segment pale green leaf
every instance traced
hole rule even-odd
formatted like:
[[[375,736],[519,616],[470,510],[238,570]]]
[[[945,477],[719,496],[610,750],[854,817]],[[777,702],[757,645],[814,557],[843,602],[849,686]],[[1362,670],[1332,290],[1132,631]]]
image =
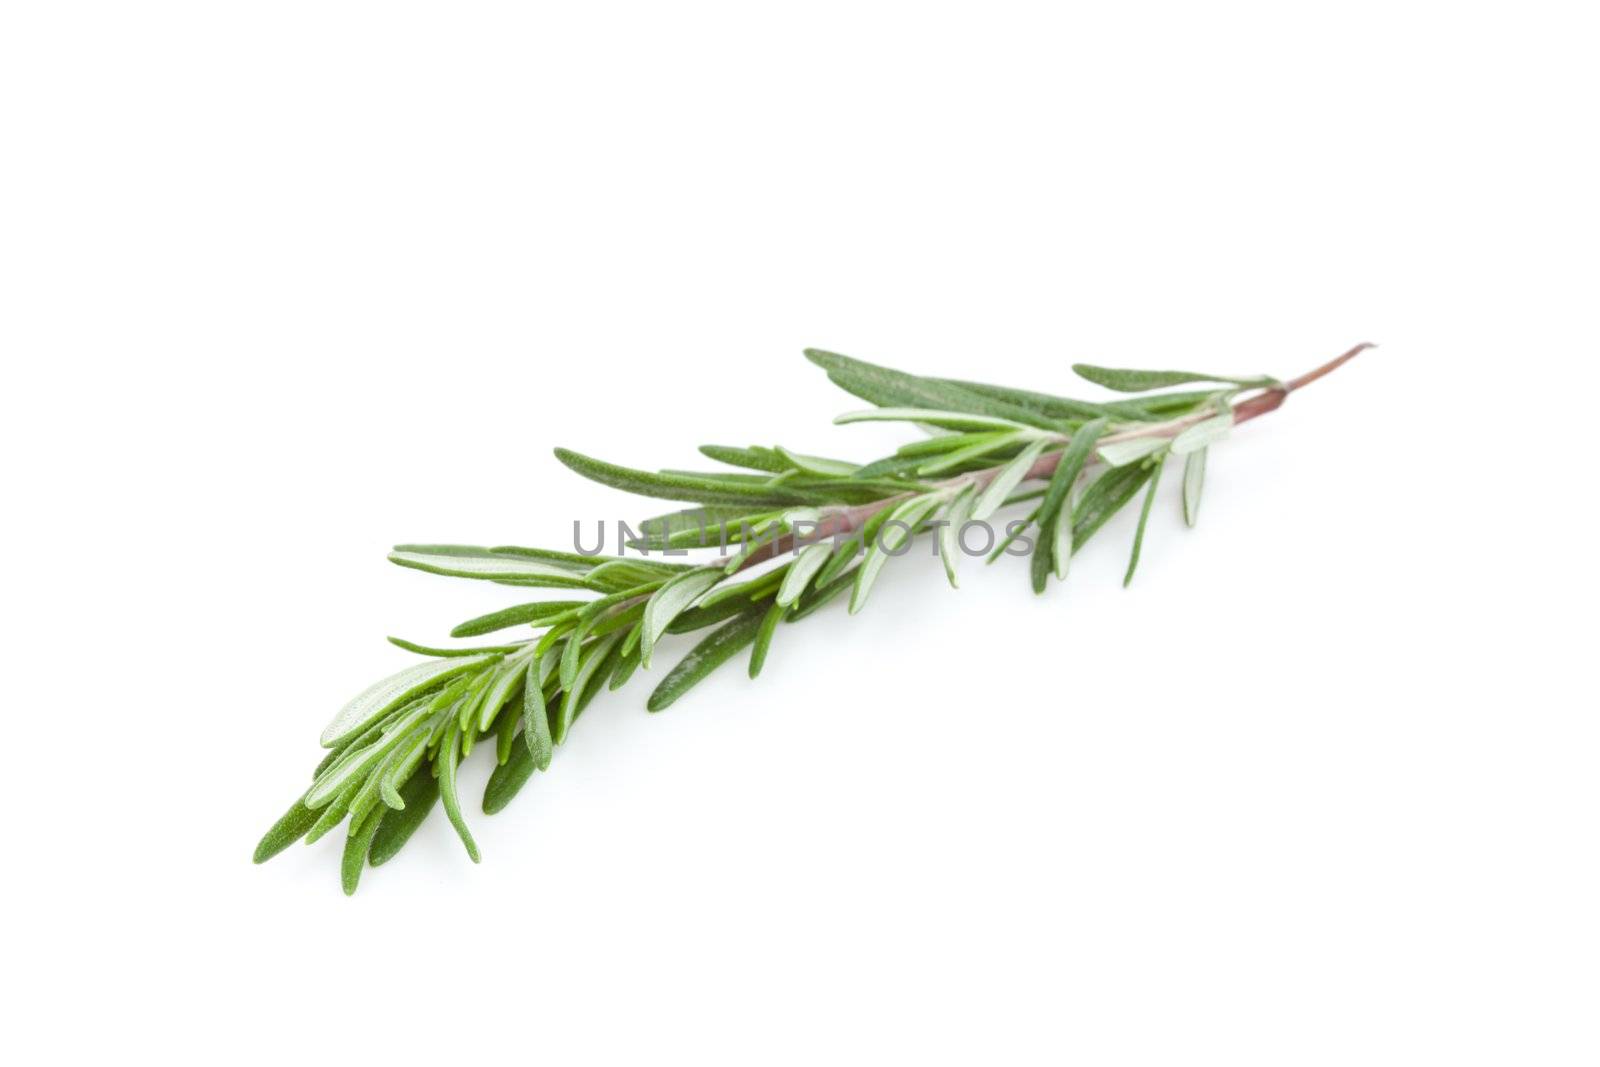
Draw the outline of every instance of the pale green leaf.
[[[723,576],[716,568],[687,572],[672,579],[655,592],[648,603],[642,620],[641,649],[642,665],[648,670],[655,643],[675,617],[686,609],[704,593],[721,580]]]
[[[1185,462],[1182,499],[1184,519],[1189,528],[1196,525],[1205,476],[1207,449],[1202,448],[1189,454]]]
[[[1000,508],[1010,494],[1026,477],[1034,462],[1050,442],[1037,439],[1026,447],[1000,470],[984,489],[975,502],[971,517],[975,521],[984,521]]]
[[[776,598],[776,605],[786,607],[798,600],[814,577],[826,563],[833,550],[832,545],[823,541],[808,545],[801,549],[785,576]]]
[[[351,700],[324,730],[321,736],[322,746],[330,748],[364,729],[373,722],[417,696],[434,688],[446,680],[477,669],[500,658],[496,655],[450,658],[416,664],[374,684]]]

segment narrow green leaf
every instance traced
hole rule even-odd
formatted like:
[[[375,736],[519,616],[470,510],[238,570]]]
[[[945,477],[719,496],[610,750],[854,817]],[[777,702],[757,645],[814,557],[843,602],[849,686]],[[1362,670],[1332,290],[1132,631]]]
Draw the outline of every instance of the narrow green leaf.
[[[623,687],[637,669],[640,662],[639,656],[634,651],[624,650],[618,659],[608,684],[608,689],[614,691]]]
[[[548,720],[548,714],[543,694],[538,659],[531,659],[525,669],[523,697],[524,736],[525,742],[535,765],[542,769],[549,767],[553,753],[553,743]]]
[[[1070,557],[1070,534],[1072,526],[1070,519],[1062,520],[1061,514],[1069,499],[1071,489],[1082,471],[1096,443],[1109,427],[1108,419],[1098,418],[1085,424],[1075,432],[1057,464],[1038,510],[1040,536],[1034,550],[1035,557],[1043,552],[1051,564],[1045,570],[1053,570],[1058,578],[1065,578]],[[1036,566],[1034,577],[1037,592],[1041,591]],[[1060,546],[1064,538],[1068,549],[1063,553]]]
[[[405,806],[403,791],[398,787],[410,778],[426,753],[431,731],[419,734],[412,743],[410,749],[383,772],[380,787],[380,794],[385,804],[392,808],[399,809]]]
[[[852,394],[878,406],[943,410],[1002,418],[1050,429],[1060,428],[1055,422],[1026,407],[1011,403],[1005,399],[985,395],[944,380],[925,378],[818,349],[806,349],[805,356],[826,371],[833,382]]]
[[[788,606],[774,603],[763,616],[754,641],[748,668],[749,677],[753,680],[760,674],[770,645],[778,624],[788,612]]]
[[[1109,406],[1086,401],[1000,386],[959,380],[935,379],[942,382],[1032,411],[1038,415],[1058,421],[1090,419],[1115,415]]]
[[[779,450],[760,446],[753,446],[746,448],[715,445],[702,445],[699,450],[704,456],[734,466],[773,473],[780,473],[792,467]]]
[[[479,732],[487,732],[500,710],[516,696],[523,682],[527,665],[534,662],[534,646],[530,643],[522,652],[509,658],[498,668],[498,672],[477,709]]]
[[[264,863],[287,848],[306,834],[320,817],[318,810],[307,808],[301,800],[297,800],[279,820],[263,835],[254,852],[253,862],[257,864]]]
[[[406,651],[432,658],[462,657],[488,654],[503,655],[518,651],[522,645],[484,646],[457,649],[441,648],[421,645],[398,637],[390,636],[386,639],[392,644]]]
[[[481,861],[481,856],[460,809],[456,783],[456,772],[461,735],[458,727],[453,725],[447,731],[440,753],[434,762],[438,772],[440,795],[448,818],[461,840],[469,856],[475,864]]]
[[[1007,463],[980,494],[973,508],[972,520],[985,521],[1002,506],[1008,496],[1025,478],[1034,462],[1049,443],[1044,440],[1036,440],[1023,449],[1019,454]]]
[[[1118,392],[1141,392],[1178,385],[1199,382],[1229,383],[1242,386],[1268,385],[1273,381],[1269,378],[1239,378],[1184,371],[1158,371],[1115,369],[1079,363],[1072,366],[1073,371],[1086,380]]]
[[[948,580],[952,588],[958,588],[957,568],[960,555],[960,530],[971,518],[972,510],[977,498],[977,486],[969,483],[957,494],[944,515],[945,525],[939,529],[938,538],[939,551]]]
[[[1130,584],[1138,564],[1147,524],[1164,466],[1164,462],[1157,462],[1153,469],[1137,526],[1129,563],[1123,583],[1125,588]]]
[[[1194,527],[1197,521],[1205,475],[1207,449],[1202,448],[1190,453],[1186,458],[1184,471],[1182,496],[1184,520],[1187,526]]]
[[[652,713],[664,710],[716,668],[754,641],[766,614],[764,610],[758,608],[749,610],[708,634],[667,674],[649,697],[647,707]]]
[[[901,421],[918,423],[945,429],[969,432],[991,430],[1025,430],[1029,426],[1008,419],[950,411],[928,409],[884,407],[843,413],[834,419],[834,424],[841,425],[874,421]]]
[[[1002,556],[1006,554],[1008,549],[1028,531],[1039,518],[1039,508],[1035,507],[1023,520],[1014,520],[1007,524],[1007,533],[989,554],[985,564],[992,564]]]
[[[391,859],[398,853],[425,819],[439,799],[438,781],[425,769],[413,773],[400,790],[404,806],[400,809],[390,809],[384,812],[368,851],[368,861],[371,866],[379,866]]]
[[[1130,465],[1109,469],[1091,484],[1078,502],[1073,515],[1073,552],[1077,551],[1123,506],[1133,497],[1151,476],[1151,469],[1142,465]]]
[[[478,669],[498,659],[497,654],[443,659],[416,664],[373,684],[346,704],[322,733],[321,742],[324,747],[332,747],[365,729],[374,722],[418,696],[436,688],[447,680]]]
[[[341,882],[345,895],[353,895],[357,888],[361,874],[366,864],[370,849],[385,814],[385,810],[372,810],[364,817],[359,825],[352,823],[348,832],[341,863]]]
[[[451,632],[451,637],[465,637],[476,636],[523,624],[539,625],[573,610],[580,609],[588,602],[575,600],[556,600],[535,602],[517,605],[471,619],[456,626]]]
[[[942,501],[939,496],[931,494],[912,498],[902,503],[891,512],[868,550],[866,557],[857,572],[849,608],[851,615],[859,612],[864,606],[871,589],[885,563],[898,548],[912,537],[917,526]]]
[[[1074,529],[1070,497],[1057,512],[1046,529],[1041,531],[1041,541],[1048,539],[1054,575],[1059,580],[1065,580],[1068,574],[1073,553],[1073,537]]]
[[[531,778],[536,767],[534,758],[526,746],[515,746],[507,762],[496,766],[491,773],[485,788],[481,806],[484,813],[491,815],[503,810]]]
[[[593,555],[539,548],[519,546],[492,546],[486,550],[470,546],[426,545],[396,545],[394,551],[406,551],[427,554],[469,554],[487,552],[495,556],[511,556],[570,565],[581,574],[595,563]]]
[[[653,594],[646,607],[642,623],[641,656],[644,667],[648,668],[655,643],[675,617],[722,579],[723,575],[715,568],[687,572],[670,580]]]
[[[480,555],[426,553],[397,549],[388,556],[390,561],[402,566],[440,575],[488,580],[515,579],[524,584],[539,584],[551,587],[581,587],[588,568],[577,565],[492,553],[485,548]]]
[[[1037,596],[1045,591],[1052,568],[1052,554],[1054,545],[1053,524],[1049,522],[1040,523],[1039,533],[1030,554],[1030,583],[1033,591]]]
[[[737,482],[725,477],[701,475],[654,473],[624,467],[558,448],[554,451],[557,459],[580,475],[605,485],[642,496],[717,505],[777,506],[811,502],[805,495],[781,488],[769,488],[763,484]]]

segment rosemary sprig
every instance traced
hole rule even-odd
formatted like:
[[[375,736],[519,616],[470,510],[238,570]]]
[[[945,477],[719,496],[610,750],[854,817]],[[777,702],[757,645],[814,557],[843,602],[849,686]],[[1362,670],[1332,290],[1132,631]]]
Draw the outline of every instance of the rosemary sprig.
[[[441,575],[562,591],[562,597],[519,604],[457,624],[451,636],[473,637],[531,626],[534,635],[469,649],[438,649],[390,637],[397,646],[427,658],[369,687],[346,705],[322,733],[326,754],[304,793],[258,843],[254,860],[263,862],[303,837],[310,842],[348,821],[341,871],[344,890],[353,894],[364,866],[390,860],[439,801],[474,862],[480,858],[460,807],[455,769],[479,741],[494,749],[496,764],[481,804],[486,814],[501,810],[537,770],[543,771],[593,698],[647,668],[664,634],[709,631],[657,684],[646,706],[662,711],[715,669],[748,648],[750,677],[759,674],[781,624],[797,622],[849,591],[849,612],[861,611],[883,567],[919,533],[934,532],[950,583],[956,585],[964,532],[1012,503],[1039,501],[1024,521],[1012,522],[988,560],[1027,545],[1034,591],[1067,576],[1070,559],[1115,513],[1144,493],[1125,584],[1133,579],[1162,470],[1169,458],[1183,457],[1182,512],[1189,526],[1197,519],[1209,446],[1371,346],[1364,344],[1294,380],[1074,366],[1081,378],[1130,395],[1199,382],[1212,387],[1098,403],[966,381],[924,378],[815,349],[805,352],[838,386],[876,406],[842,415],[835,422],[896,421],[921,425],[928,435],[866,465],[800,454],[783,447],[702,446],[702,453],[740,472],[641,471],[557,448],[557,459],[584,477],[637,494],[699,505],[646,519],[628,543],[638,555],[606,556],[510,546],[398,545],[388,558],[399,565]],[[724,545],[727,554],[697,564],[656,555]]]

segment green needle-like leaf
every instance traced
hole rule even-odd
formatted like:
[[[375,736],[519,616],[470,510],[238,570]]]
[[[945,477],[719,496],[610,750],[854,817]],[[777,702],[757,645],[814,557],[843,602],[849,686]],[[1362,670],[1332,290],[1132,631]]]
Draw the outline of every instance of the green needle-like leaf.
[[[491,815],[503,810],[531,778],[536,768],[536,763],[526,746],[515,746],[506,763],[496,766],[490,775],[481,804],[484,813]]]
[[[1162,461],[1157,461],[1150,476],[1149,484],[1141,511],[1132,548],[1130,559],[1123,583],[1125,588],[1130,584],[1138,564],[1146,528],[1164,465]]]
[[[263,863],[275,856],[303,837],[317,821],[321,812],[308,808],[298,799],[283,816],[263,835],[254,852],[253,862],[257,864]]]
[[[1151,469],[1140,464],[1110,469],[1091,484],[1077,504],[1073,518],[1073,550],[1077,551],[1123,506],[1133,497],[1151,476]]]
[[[456,783],[456,771],[461,738],[459,727],[452,725],[446,733],[443,746],[435,765],[438,770],[440,795],[448,818],[461,840],[469,856],[474,863],[481,862],[481,855],[461,812]]]
[[[384,815],[384,809],[375,809],[366,815],[359,825],[353,823],[348,832],[341,863],[341,878],[343,890],[346,895],[353,895],[357,888],[361,874],[366,864],[370,849]]]
[[[1193,372],[1113,369],[1078,362],[1071,369],[1081,377],[1098,385],[1120,392],[1142,392],[1178,385],[1199,382],[1229,383],[1241,386],[1264,386],[1274,384],[1271,378],[1238,378]]]
[[[817,494],[810,495],[780,486],[771,488],[763,482],[748,483],[715,476],[657,473],[637,470],[599,460],[559,447],[554,453],[557,459],[580,475],[605,485],[643,496],[716,505],[778,506],[811,502]]]
[[[530,659],[526,666],[523,693],[524,740],[535,765],[540,769],[546,769],[550,764],[553,753],[553,742],[548,721],[548,714],[542,691],[538,659]]]
[[[705,592],[723,579],[719,570],[707,569],[688,572],[672,579],[653,594],[644,612],[641,641],[641,654],[644,668],[648,669],[655,643],[675,617],[686,609]]]
[[[819,349],[806,349],[805,356],[826,371],[833,382],[854,395],[881,407],[924,408],[990,416],[1049,429],[1059,429],[1056,422],[1022,406],[966,389],[945,381],[920,377]]]
[[[1197,521],[1205,475],[1207,449],[1202,448],[1191,453],[1186,457],[1184,473],[1182,498],[1184,519],[1187,526],[1194,527]]]
[[[391,859],[399,852],[432,810],[439,798],[438,781],[425,768],[412,774],[399,791],[404,803],[404,808],[385,810],[368,851],[368,863],[376,868]]]
[[[1030,444],[1000,470],[978,497],[972,512],[972,520],[985,521],[1005,503],[1008,496],[1025,477],[1035,461],[1048,444],[1046,440],[1036,440]]]
[[[788,569],[776,597],[777,606],[787,607],[797,601],[812,580],[827,562],[833,551],[833,546],[826,542],[818,542],[806,546],[800,550],[797,557]]]
[[[664,710],[705,677],[754,641],[766,614],[765,610],[758,608],[749,610],[715,630],[695,646],[663,679],[650,696],[647,707],[652,713]]]
[[[494,553],[484,548],[479,555],[424,552],[398,547],[389,554],[390,561],[402,566],[440,575],[491,580],[515,580],[520,584],[554,587],[579,588],[588,569],[569,563],[561,563]]]
[[[769,648],[778,624],[788,612],[788,606],[774,603],[763,616],[756,634],[749,663],[748,674],[752,680],[758,677],[762,669]]]

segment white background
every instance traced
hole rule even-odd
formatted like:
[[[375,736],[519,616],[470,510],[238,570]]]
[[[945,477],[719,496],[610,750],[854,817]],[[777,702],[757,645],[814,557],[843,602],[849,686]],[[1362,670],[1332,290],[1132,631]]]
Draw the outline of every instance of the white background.
[[[78,4],[9,3],[0,18],[0,290],[7,692],[6,1061],[151,1052],[176,1062],[553,1062],[1594,1063],[1600,1052],[1592,464],[1597,282],[1594,27],[1581,4],[692,5]],[[484,756],[464,772],[484,864],[472,867],[440,817],[348,900],[337,887],[338,834],[254,868],[250,848],[306,781],[322,725],[353,692],[409,661],[383,635],[431,641],[517,592],[398,570],[383,560],[396,540],[565,544],[573,517],[638,518],[665,508],[581,482],[550,458],[558,443],[638,466],[690,466],[699,442],[770,443],[866,459],[904,439],[894,427],[830,427],[855,406],[798,354],[812,344],[915,370],[1072,393],[1072,360],[1294,375],[1365,339],[1382,345],[1215,448],[1200,528],[1183,529],[1170,476],[1133,587],[1119,588],[1132,516],[1122,515],[1044,598],[1030,596],[1022,561],[970,568],[956,593],[921,553],[890,566],[860,617],[836,608],[780,633],[759,683],[732,666],[662,716],[643,712],[649,679],[594,704],[552,767],[497,818],[476,813]]]

